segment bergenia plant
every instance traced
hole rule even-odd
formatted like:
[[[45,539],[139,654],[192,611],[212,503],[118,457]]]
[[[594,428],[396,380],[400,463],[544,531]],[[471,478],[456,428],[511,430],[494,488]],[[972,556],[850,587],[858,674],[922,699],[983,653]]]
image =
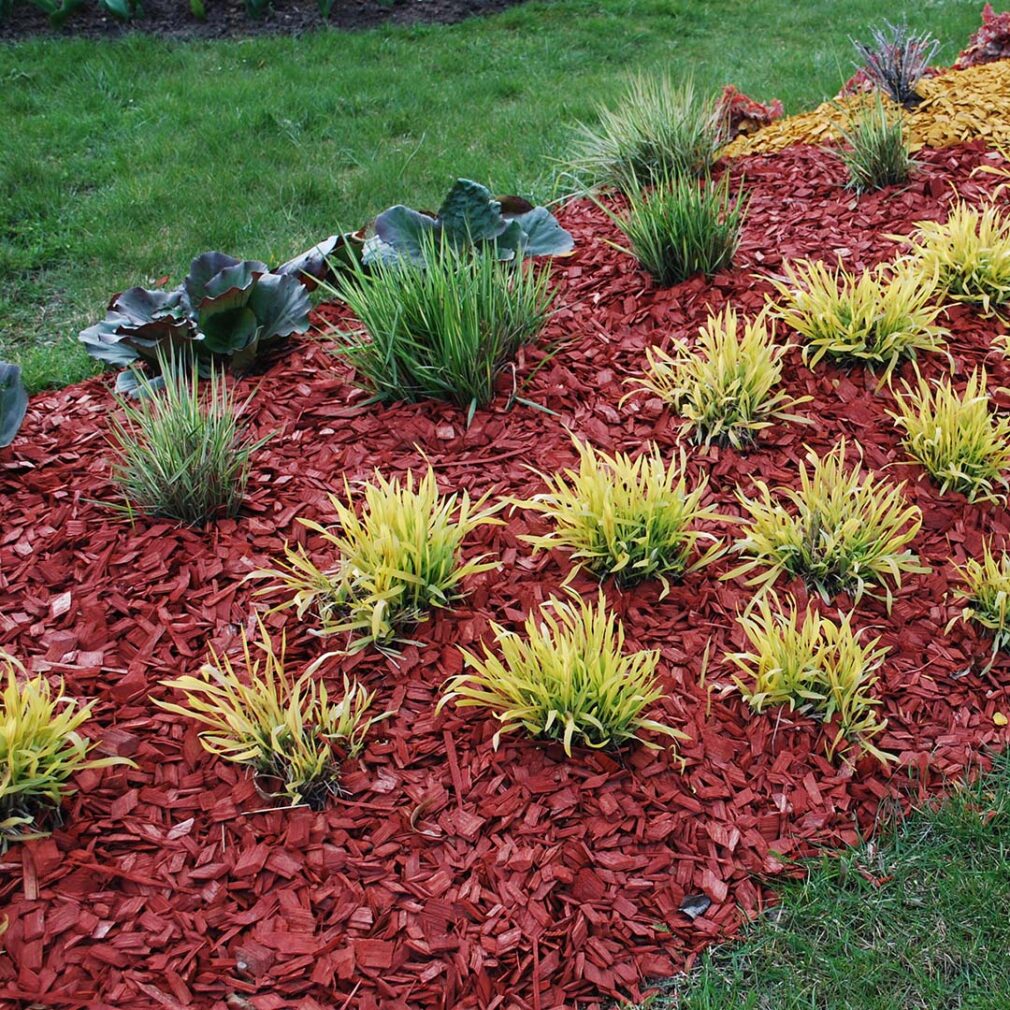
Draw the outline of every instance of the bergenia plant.
[[[226,364],[238,371],[249,367],[263,349],[292,334],[308,330],[309,301],[306,288],[293,271],[272,273],[263,262],[238,259],[219,252],[207,252],[193,260],[185,282],[171,292],[134,287],[112,298],[105,319],[81,332],[79,338],[90,355],[109,364],[127,366],[145,362],[157,373],[158,361],[169,357],[181,362],[193,355],[207,368],[213,363]],[[136,372],[128,366],[117,381],[117,392],[137,392],[139,385]]]
[[[364,244],[363,261],[366,265],[377,260],[387,262],[405,259],[423,266],[425,246],[443,241],[458,249],[474,246],[492,246],[502,261],[525,257],[566,255],[574,248],[573,238],[546,208],[533,205],[519,197],[511,196],[495,198],[486,187],[470,180],[457,179],[436,214],[415,210],[402,205],[391,207],[376,218],[370,235]]]
[[[10,445],[18,431],[26,414],[28,403],[28,396],[21,378],[21,369],[15,364],[0,362],[0,448]]]

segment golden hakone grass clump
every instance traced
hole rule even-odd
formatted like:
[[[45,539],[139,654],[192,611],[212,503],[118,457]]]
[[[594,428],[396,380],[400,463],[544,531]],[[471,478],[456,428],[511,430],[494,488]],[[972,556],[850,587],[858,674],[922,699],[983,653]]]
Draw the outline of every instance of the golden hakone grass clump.
[[[864,643],[852,623],[852,614],[843,615],[837,622],[810,608],[801,613],[792,599],[783,608],[774,596],[765,595],[737,619],[748,638],[749,651],[729,654],[725,657],[743,673],[733,678],[745,701],[758,713],[770,707],[784,706],[838,727],[827,749],[831,757],[845,740],[853,740],[865,751],[886,762],[892,758],[876,747],[871,740],[887,727],[876,711],[881,702],[870,694],[887,651],[879,645],[879,637]]]
[[[854,275],[839,266],[832,271],[821,261],[801,261],[786,265],[784,277],[769,279],[781,296],[773,311],[785,324],[803,337],[802,352],[806,363],[813,368],[824,358],[843,364],[862,365],[880,373],[884,380],[902,360],[942,350],[947,330],[935,324],[942,307],[933,303],[935,288],[919,271],[907,268],[894,269],[886,264]]]
[[[806,422],[792,411],[812,398],[808,396],[793,397],[780,387],[785,355],[791,345],[776,344],[764,311],[754,320],[741,320],[731,306],[716,316],[710,316],[693,344],[674,339],[671,354],[655,346],[646,350],[647,370],[643,376],[630,381],[644,391],[655,394],[685,419],[683,429],[697,445],[727,445],[739,450],[748,447],[762,431],[777,422]]]
[[[466,490],[445,497],[439,494],[434,470],[429,467],[424,477],[386,478],[376,471],[372,482],[365,484],[360,514],[355,508],[355,498],[346,479],[344,501],[332,494],[329,499],[338,521],[332,528],[304,518],[298,521],[321,536],[333,555],[332,565],[321,568],[302,545],[285,547],[284,558],[275,567],[254,572],[254,577],[275,580],[260,593],[285,592],[289,597],[280,607],[293,607],[300,619],[313,610],[320,635],[348,634],[351,652],[370,646],[391,649],[407,627],[427,619],[432,609],[448,607],[463,595],[463,581],[471,575],[499,568],[499,561],[483,561],[484,555],[464,562],[461,555],[464,538],[480,526],[501,523],[495,516],[502,504],[488,506],[488,494],[473,502]]]
[[[1005,551],[995,554],[989,542],[985,542],[981,559],[968,558],[963,566],[956,568],[963,584],[955,590],[955,596],[963,602],[961,619],[976,624],[992,633],[994,651],[1006,650],[1010,645],[1010,555]]]
[[[578,569],[584,567],[600,578],[611,576],[624,587],[652,577],[661,582],[665,596],[671,582],[710,563],[724,552],[723,544],[711,533],[698,529],[700,523],[725,518],[703,503],[709,484],[704,475],[692,484],[686,474],[685,453],[667,463],[656,446],[651,444],[634,458],[622,453],[610,455],[572,438],[579,457],[578,467],[553,474],[536,472],[548,490],[531,498],[514,500],[514,505],[541,514],[553,527],[547,534],[522,536],[535,550],[568,549]]]
[[[460,707],[488,708],[500,724],[492,740],[496,749],[502,734],[523,730],[533,737],[560,741],[570,757],[573,745],[604,748],[636,741],[653,750],[660,745],[639,735],[647,731],[674,741],[688,739],[682,732],[643,713],[664,696],[656,676],[659,651],[624,652],[625,628],[607,608],[602,593],[596,604],[551,598],[527,618],[523,635],[492,623],[497,652],[484,645],[482,656],[462,649],[466,669],[448,682],[438,710],[451,702]]]
[[[748,584],[767,588],[782,575],[801,578],[827,602],[840,592],[850,592],[856,601],[880,586],[890,607],[893,589],[901,588],[903,575],[928,572],[909,547],[922,526],[921,510],[904,498],[904,483],[895,486],[864,469],[861,461],[847,465],[844,439],[822,457],[809,448],[799,470],[800,488],[780,487],[771,490],[763,481],[755,480],[753,497],[737,492],[745,514],[745,531],[733,548],[745,558],[726,578],[754,573]]]
[[[988,312],[1010,301],[1010,215],[993,205],[977,209],[960,201],[951,208],[946,222],[920,221],[911,236],[889,236],[895,239],[906,241],[910,247],[909,262],[921,275],[925,283],[934,285],[952,300],[975,305]]]
[[[182,704],[156,699],[156,704],[166,711],[194,720],[202,727],[198,736],[204,749],[215,756],[252,767],[270,795],[287,799],[293,805],[305,804],[316,809],[339,790],[341,760],[359,755],[370,727],[392,713],[368,717],[375,696],[345,676],[341,700],[332,700],[325,684],[313,678],[330,654],[321,656],[292,681],[286,669],[286,642],[284,636],[276,649],[267,628],[259,622],[260,640],[252,645],[243,632],[241,667],[237,669],[228,655],[218,655],[213,649],[197,675],[161,681],[163,687],[180,692],[185,697]]]
[[[963,392],[959,393],[948,377],[936,382],[919,377],[915,385],[905,383],[895,396],[897,410],[889,413],[903,433],[903,442],[910,455],[921,464],[939,485],[942,494],[952,490],[962,493],[971,501],[1000,499],[1008,487],[1007,471],[1010,466],[1010,416],[995,413],[988,392],[986,369],[975,369],[968,378]]]
[[[64,798],[74,791],[71,780],[79,771],[121,765],[134,766],[130,760],[113,756],[95,758],[89,757],[94,744],[79,732],[92,715],[92,704],[81,706],[67,694],[62,680],[55,689],[42,675],[28,677],[23,666],[12,657],[0,652],[0,844],[1,852],[10,841],[38,838],[46,833],[39,825],[46,812],[58,810]]]

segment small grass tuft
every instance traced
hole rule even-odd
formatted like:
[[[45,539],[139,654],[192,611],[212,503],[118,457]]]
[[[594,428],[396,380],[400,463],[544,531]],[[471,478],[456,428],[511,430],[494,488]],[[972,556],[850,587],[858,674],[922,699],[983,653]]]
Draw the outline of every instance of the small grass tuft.
[[[892,759],[873,745],[872,738],[884,730],[887,721],[878,719],[875,709],[881,704],[868,693],[876,682],[875,671],[881,666],[887,650],[879,646],[879,637],[864,644],[852,626],[852,614],[843,615],[837,623],[810,608],[801,615],[793,600],[784,610],[775,597],[766,595],[758,599],[753,607],[737,618],[749,641],[750,651],[727,654],[726,658],[743,672],[744,676],[733,678],[746,702],[758,713],[769,707],[784,706],[835,725],[835,734],[828,747],[829,758],[845,740],[853,740],[865,751],[884,761]]]
[[[782,297],[775,309],[778,317],[804,338],[803,359],[813,368],[825,357],[844,364],[861,364],[881,372],[883,381],[902,360],[916,357],[918,353],[940,351],[947,331],[934,324],[941,308],[930,303],[935,287],[912,270],[891,271],[885,264],[873,270],[865,270],[857,277],[839,267],[832,271],[822,262],[799,261],[785,266],[785,277],[769,279]]]
[[[1010,217],[993,205],[979,209],[959,202],[951,210],[945,223],[929,221],[918,222],[914,233],[907,240],[911,249],[911,260],[922,276],[946,293],[950,299],[980,306],[986,312],[1010,300]],[[904,236],[891,236],[900,240]]]
[[[120,401],[123,418],[113,417],[111,441],[117,454],[111,470],[113,480],[121,487],[125,501],[112,507],[131,517],[135,514],[173,519],[188,525],[199,526],[216,519],[233,517],[240,509],[249,477],[251,457],[268,439],[252,440],[243,435],[239,419],[245,405],[237,406],[223,376],[215,369],[206,380],[200,380],[195,359],[189,367],[165,361],[162,370],[163,388],[156,389],[146,377],[140,377],[140,401]]]
[[[599,107],[597,124],[577,123],[572,153],[567,163],[568,172],[585,187],[605,186],[628,192],[659,177],[700,176],[709,173],[721,147],[731,139],[716,96],[701,93],[690,79],[676,86],[667,76],[638,76],[631,81],[624,96],[614,109]]]
[[[838,152],[848,174],[847,187],[861,193],[904,183],[909,180],[915,163],[910,154],[902,113],[892,114],[878,95],[872,105],[856,113],[846,126],[840,127],[842,138],[848,146]]]
[[[875,586],[885,585],[888,608],[892,601],[892,587],[900,589],[903,574],[928,572],[908,547],[922,527],[921,509],[904,499],[904,484],[892,486],[857,464],[850,467],[845,462],[846,445],[844,440],[821,458],[811,449],[800,467],[800,488],[778,487],[772,492],[762,480],[755,481],[756,498],[737,493],[746,515],[746,532],[733,548],[748,559],[724,577],[730,578],[760,570],[747,584],[768,587],[781,575],[800,577],[828,603],[839,592],[851,592],[856,603]]]
[[[361,267],[342,276],[334,295],[342,299],[361,322],[365,332],[336,332],[337,353],[353,366],[362,385],[382,401],[438,399],[455,403],[472,411],[491,402],[499,372],[514,358],[520,347],[534,340],[549,320],[552,297],[548,271],[521,260],[500,261],[492,244],[476,249],[456,250],[446,243],[430,243],[425,250],[423,267],[404,261],[372,264],[367,272]]]
[[[993,633],[993,651],[1006,650],[1010,645],[1010,554],[1004,551],[995,556],[989,543],[984,543],[982,559],[968,558],[965,565],[957,569],[964,586],[954,591],[956,596],[964,601],[962,620],[972,621]]]
[[[672,286],[698,274],[709,276],[730,267],[739,244],[746,201],[742,190],[731,196],[729,175],[723,175],[718,183],[686,177],[661,177],[648,189],[635,182],[627,191],[628,207],[625,213],[615,213],[606,207],[602,208],[630,241],[630,248],[618,247],[622,251],[634,256],[662,287]]]
[[[740,451],[750,445],[760,431],[768,428],[776,421],[804,423],[806,419],[791,412],[795,407],[811,400],[810,396],[792,397],[778,387],[782,379],[783,359],[790,345],[776,345],[764,312],[752,321],[740,321],[735,310],[728,306],[720,315],[709,317],[693,346],[682,340],[673,340],[673,355],[653,346],[646,350],[648,369],[643,377],[629,381],[658,396],[685,418],[684,430],[692,435],[695,445],[728,445]]]
[[[484,562],[482,556],[463,563],[460,553],[465,536],[482,525],[501,523],[495,516],[501,505],[486,507],[488,494],[473,502],[466,491],[446,497],[439,494],[434,472],[430,467],[424,477],[388,480],[376,471],[374,481],[365,485],[361,515],[356,514],[351,488],[345,479],[345,502],[332,494],[329,500],[339,524],[331,529],[304,518],[298,522],[321,535],[325,543],[336,551],[336,565],[321,570],[302,546],[285,546],[285,558],[277,567],[254,572],[252,577],[275,579],[275,583],[260,591],[261,595],[281,591],[292,595],[280,608],[294,607],[299,619],[313,609],[322,635],[348,634],[352,653],[372,645],[389,650],[407,626],[426,620],[432,609],[448,607],[462,595],[461,584],[470,575],[498,568],[499,562]]]
[[[62,680],[55,691],[43,676],[27,677],[23,666],[7,654],[0,652],[0,800],[0,853],[12,842],[41,838],[47,833],[40,828],[40,819],[47,810],[57,810],[65,797],[74,791],[69,782],[79,771],[133,763],[120,757],[89,758],[93,744],[78,732],[91,715],[91,705],[80,706],[66,694]]]
[[[687,483],[685,454],[667,464],[656,446],[652,444],[634,459],[621,452],[611,456],[573,438],[579,457],[578,469],[568,469],[559,474],[537,473],[549,490],[529,499],[515,501],[515,505],[539,513],[552,522],[555,528],[545,535],[520,537],[536,549],[569,548],[579,570],[583,565],[599,577],[613,576],[621,587],[654,577],[662,583],[664,596],[669,590],[669,583],[712,562],[724,552],[723,544],[712,534],[697,530],[697,523],[724,518],[718,512],[702,505],[709,484],[704,476],[691,488]],[[706,551],[697,550],[703,541],[714,542]]]
[[[365,716],[375,696],[344,677],[344,694],[339,702],[331,701],[325,685],[312,678],[328,654],[314,661],[295,682],[289,681],[285,667],[286,642],[283,636],[277,650],[261,621],[255,655],[243,632],[243,678],[227,655],[219,656],[213,651],[197,675],[162,681],[161,685],[185,695],[185,704],[155,700],[162,709],[192,719],[203,727],[199,735],[203,748],[214,756],[253,767],[265,792],[288,800],[293,805],[305,804],[316,810],[339,791],[340,760],[360,754],[368,728],[391,713],[375,717]]]
[[[904,433],[903,442],[910,455],[921,463],[939,485],[942,494],[951,490],[963,493],[972,502],[980,500],[998,501],[1003,497],[996,488],[1009,489],[1007,471],[1010,466],[1010,416],[994,414],[988,392],[986,371],[976,369],[968,378],[964,392],[958,394],[948,377],[939,382],[931,382],[920,376],[915,387],[905,383],[902,392],[896,393],[897,412],[888,412]]]
[[[646,730],[676,740],[688,739],[683,733],[667,725],[644,717],[643,712],[664,695],[655,676],[659,651],[624,652],[624,627],[606,607],[602,594],[595,606],[581,600],[577,603],[551,598],[525,621],[525,637],[492,623],[501,659],[484,644],[482,658],[462,649],[467,670],[450,679],[437,710],[453,701],[457,706],[489,708],[501,724],[493,739],[496,749],[502,734],[522,729],[534,737],[561,740],[569,757],[574,744],[596,748],[619,746],[634,740],[653,750],[659,745],[638,735]]]

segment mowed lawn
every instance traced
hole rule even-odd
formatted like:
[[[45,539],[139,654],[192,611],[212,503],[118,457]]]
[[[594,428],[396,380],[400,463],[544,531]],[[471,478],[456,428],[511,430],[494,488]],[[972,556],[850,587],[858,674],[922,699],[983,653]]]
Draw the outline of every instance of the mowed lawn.
[[[131,285],[181,279],[192,256],[208,248],[269,261],[282,261],[336,230],[354,228],[393,202],[433,207],[452,179],[462,175],[490,183],[496,190],[551,198],[571,122],[593,118],[596,104],[614,99],[631,73],[665,71],[717,88],[730,81],[761,100],[779,96],[792,111],[832,95],[852,70],[850,36],[862,37],[884,14],[932,32],[944,42],[939,59],[949,62],[979,22],[980,0],[942,0],[886,9],[873,0],[810,0],[559,0],[520,6],[498,16],[454,25],[188,43],[134,36],[118,41],[47,39],[0,46],[0,358],[21,363],[30,389],[73,382],[96,369],[76,343],[76,331],[100,317],[111,294]]]

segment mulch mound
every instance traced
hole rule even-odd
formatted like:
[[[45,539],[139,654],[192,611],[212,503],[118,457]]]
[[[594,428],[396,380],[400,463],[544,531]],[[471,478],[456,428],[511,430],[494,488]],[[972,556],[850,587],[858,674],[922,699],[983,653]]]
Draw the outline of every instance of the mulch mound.
[[[387,23],[404,25],[430,23],[454,23],[469,17],[495,13],[516,5],[523,0],[336,0],[329,17],[324,19],[319,9],[318,0],[278,0],[261,17],[252,17],[246,12],[245,0],[203,0],[207,16],[201,21],[192,14],[187,0],[141,0],[141,10],[130,20],[124,22],[109,13],[94,0],[87,0],[82,7],[71,14],[60,28],[53,28],[46,14],[28,0],[15,0],[13,8],[0,22],[0,41],[37,36],[106,38],[140,34],[179,39],[200,38],[244,38],[266,34],[298,34],[327,27],[342,29],[363,29]]]
[[[863,445],[868,466],[902,480],[925,517],[915,548],[933,571],[909,579],[892,607],[864,598],[856,621],[891,649],[877,690],[890,726],[877,742],[899,762],[827,760],[825,731],[807,717],[751,713],[732,688],[723,653],[745,645],[733,618],[752,593],[738,580],[719,582],[720,566],[691,576],[660,602],[656,584],[605,593],[627,628],[630,646],[662,650],[663,717],[691,735],[678,760],[643,749],[565,757],[557,747],[513,736],[492,750],[493,721],[471,709],[433,714],[441,682],[462,667],[457,646],[476,647],[494,620],[513,626],[560,585],[570,565],[559,553],[532,556],[518,536],[543,527],[522,512],[473,536],[467,550],[499,555],[502,570],[471,579],[466,602],[418,627],[412,644],[394,661],[371,652],[328,660],[321,674],[336,687],[347,672],[378,691],[377,705],[398,714],[374,729],[365,754],[344,772],[347,795],[322,812],[269,810],[243,769],[208,757],[188,721],[154,708],[160,679],[196,670],[209,644],[230,650],[263,602],[242,578],[306,533],[294,517],[331,518],[325,495],[342,481],[434,465],[445,487],[527,496],[541,488],[527,464],[555,470],[575,462],[569,430],[607,450],[677,445],[678,419],[645,397],[619,405],[649,346],[689,334],[727,302],[754,313],[771,290],[760,272],[778,269],[784,257],[839,256],[852,268],[894,256],[887,234],[945,214],[953,185],[968,199],[980,198],[992,177],[970,175],[985,153],[972,145],[925,153],[914,183],[857,199],[842,189],[843,170],[827,152],[803,147],[734,164],[754,195],[735,270],[660,291],[630,258],[604,242],[614,230],[592,204],[571,203],[561,215],[579,243],[575,255],[552,266],[562,294],[548,335],[518,363],[522,394],[557,414],[508,403],[512,380],[467,429],[460,411],[443,404],[366,406],[321,336],[299,341],[263,374],[239,382],[257,388],[251,427],[275,437],[259,454],[245,515],[201,532],[157,522],[124,523],[95,502],[112,499],[105,434],[113,405],[107,377],[36,397],[20,437],[0,465],[4,518],[0,536],[0,646],[97,703],[92,730],[105,752],[131,756],[139,766],[83,774],[52,837],[11,847],[0,859],[0,899],[11,922],[0,958],[0,1001],[4,1006],[372,1010],[542,1010],[603,1005],[610,997],[638,997],[652,979],[683,969],[706,944],[727,938],[771,900],[766,883],[798,857],[857,841],[886,807],[907,805],[983,764],[1007,739],[992,717],[1010,709],[1010,663],[1003,659],[983,678],[988,642],[954,617],[952,561],[978,552],[984,535],[1007,541],[1010,521],[1005,508],[940,495],[917,467],[907,466],[887,410],[892,396],[861,371],[805,367],[792,351],[788,391],[812,395],[808,426],[776,426],[752,453],[692,449],[692,470],[711,474],[712,497],[731,515],[753,479],[792,484],[805,443],[826,452],[842,435]],[[1010,363],[990,345],[1002,324],[957,307],[946,316],[959,377],[984,362],[993,386],[1010,385]],[[271,626],[287,625],[292,671],[336,644],[312,638],[292,617],[273,615]],[[686,896],[701,893],[712,906],[693,922],[679,909]],[[939,355],[922,362],[926,375],[939,376],[948,364]],[[318,323],[342,319],[339,308],[322,307]],[[712,661],[702,681],[702,653],[710,640]],[[565,343],[533,374],[554,341]]]

